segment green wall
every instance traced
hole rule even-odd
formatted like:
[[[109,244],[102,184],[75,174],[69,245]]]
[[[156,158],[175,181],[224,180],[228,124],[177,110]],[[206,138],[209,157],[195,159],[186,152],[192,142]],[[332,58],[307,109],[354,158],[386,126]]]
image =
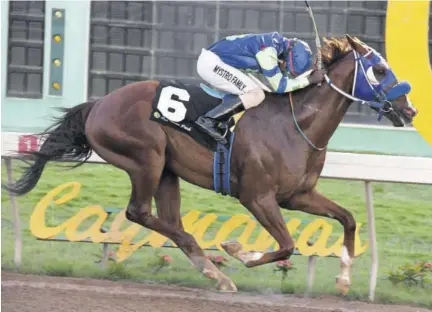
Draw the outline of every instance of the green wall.
[[[338,151],[385,154],[411,156],[432,157],[432,148],[414,128],[371,127],[363,126],[347,125],[341,124],[333,136],[329,144],[329,149]]]
[[[49,118],[54,113],[51,108],[73,106],[85,101],[87,97],[87,77],[89,38],[90,14],[90,4],[89,0],[83,1],[46,1],[44,71],[44,94],[42,99],[32,99],[6,98],[6,74],[7,58],[2,56],[1,62],[2,86],[2,132],[39,132],[49,124]],[[432,147],[428,145],[415,129],[405,129],[386,127],[368,127],[343,124],[337,130],[330,143],[329,148],[333,150],[391,154],[432,157]],[[51,12],[52,8],[66,9],[65,50],[64,61],[63,96],[48,96],[51,31]],[[1,51],[3,56],[7,54],[7,39],[8,1],[1,1],[2,34]]]
[[[11,132],[29,132],[40,131],[48,125],[49,119],[53,114],[51,108],[73,106],[86,100],[88,50],[90,18],[90,1],[46,1],[45,30],[44,57],[44,86],[42,99],[27,99],[6,97],[7,57],[2,57],[1,63],[2,83],[2,131]],[[51,12],[53,8],[66,10],[65,42],[63,88],[63,96],[48,96],[51,32]],[[1,47],[1,55],[7,56],[7,41],[8,1],[1,1],[2,38]]]

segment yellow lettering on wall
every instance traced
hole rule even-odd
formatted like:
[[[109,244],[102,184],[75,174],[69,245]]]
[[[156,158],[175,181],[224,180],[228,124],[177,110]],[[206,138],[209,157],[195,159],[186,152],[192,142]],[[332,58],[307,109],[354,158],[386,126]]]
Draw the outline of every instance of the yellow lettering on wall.
[[[362,246],[359,234],[361,226],[364,224],[360,223],[357,223],[357,225],[355,233],[355,257],[356,257],[362,254],[367,250],[368,246],[368,242],[367,240],[363,246]],[[335,255],[340,256],[341,254],[341,249],[339,249],[339,253]]]
[[[367,250],[368,246],[368,242],[366,241],[364,245],[362,245],[359,235],[360,230],[363,224],[361,223],[357,223],[355,234],[355,240],[354,244],[355,248],[355,257],[356,257],[362,254]],[[333,254],[339,257],[341,256],[341,253],[344,239],[344,235],[341,235],[337,241],[330,247],[328,249],[327,254],[329,255]]]
[[[80,190],[81,185],[77,182],[70,182],[60,186],[47,193],[37,205],[30,218],[30,229],[33,235],[41,239],[52,238],[60,232],[64,230],[67,239],[71,241],[77,241],[89,238],[96,243],[102,242],[108,235],[107,233],[101,233],[100,229],[107,218],[108,214],[99,206],[91,206],[81,210],[75,215],[60,225],[53,227],[46,226],[45,221],[45,216],[46,210],[53,200],[55,205],[60,205],[68,202],[78,195]],[[90,226],[87,230],[81,232],[77,232],[77,229],[82,222],[93,215],[99,216],[98,217],[97,221]],[[71,191],[57,199],[54,198],[67,188],[71,188]]]
[[[30,218],[30,222],[29,224],[31,233],[36,237],[42,239],[52,238],[66,228],[67,222],[57,226],[53,227],[46,226],[45,221],[45,214],[47,209],[52,201],[54,201],[54,204],[59,205],[63,204],[69,201],[78,195],[81,187],[80,183],[76,182],[70,182],[59,186],[55,188],[46,194],[37,204]],[[70,189],[68,188],[72,189],[67,193],[56,200],[55,197],[65,190]]]
[[[249,242],[252,235],[258,223],[250,218],[247,223],[245,228],[238,238],[238,242],[242,244],[244,250],[265,250],[274,243],[274,240],[264,228],[261,228],[261,230],[258,234],[254,242]]]
[[[301,254],[308,256],[315,254],[322,256],[328,256],[330,251],[326,248],[326,244],[331,234],[332,230],[332,226],[328,223],[322,219],[317,219],[307,225],[305,229],[301,233],[297,241],[296,246]],[[323,228],[317,240],[313,244],[312,246],[308,246],[307,242],[312,239],[311,238],[320,228]]]
[[[138,224],[134,223],[130,225],[125,229],[124,230],[120,230],[121,225],[125,222],[126,222],[125,209],[124,209],[116,215],[111,225],[109,233],[109,242],[118,243],[122,242],[123,241],[127,238],[131,240],[137,235],[142,228],[142,226]]]
[[[213,241],[215,246],[216,245],[219,250],[223,250],[220,244],[225,241],[229,239],[229,235],[235,230],[241,226],[245,223],[249,224],[254,222],[248,215],[242,214],[240,215],[236,215],[231,217],[228,221],[224,222],[220,229],[216,235],[214,241]],[[245,239],[244,235],[243,237],[243,241]]]
[[[198,244],[203,248],[208,248],[215,245],[215,240],[207,241],[204,240],[204,236],[208,229],[211,225],[213,223],[217,220],[217,215],[213,214],[207,214],[203,217],[197,221],[198,218],[201,213],[197,211],[192,211],[182,218],[185,231],[189,233],[194,236]]]
[[[298,228],[302,222],[301,220],[296,218],[291,218],[286,224],[288,230],[291,235],[294,235],[294,232],[295,234]],[[277,250],[279,248],[279,244],[276,242],[273,248],[275,250]],[[274,240],[272,237],[271,240],[272,238],[274,242]]]
[[[432,72],[429,57],[428,31],[429,25],[429,17],[430,1],[403,1],[389,0],[387,8],[386,27],[385,31],[386,53],[387,60],[394,71],[399,80],[408,80],[412,86],[412,89],[409,96],[413,105],[417,108],[419,112],[413,123],[415,127],[427,142],[432,146],[432,94],[431,90],[432,82]]]
[[[102,233],[100,230],[102,226],[107,219],[108,215],[100,206],[90,206],[78,212],[75,216],[71,218],[65,223],[66,224],[65,234],[67,239],[71,241],[78,241],[83,240],[89,238],[94,242],[99,243],[105,240],[109,235],[108,233]],[[97,220],[87,229],[81,232],[77,230],[81,223],[92,216],[98,216]]]
[[[102,234],[100,230],[108,217],[108,213],[100,206],[91,206],[81,209],[73,216],[60,225],[52,227],[47,226],[45,222],[45,211],[52,201],[58,205],[64,204],[76,197],[80,190],[80,184],[76,182],[70,182],[57,187],[44,196],[36,206],[30,219],[30,229],[33,235],[41,239],[47,239],[52,238],[64,231],[66,238],[70,241],[80,241],[88,238],[95,243],[107,242],[120,244],[116,259],[119,262],[123,261],[144,245],[149,245],[154,248],[161,247],[168,242],[168,238],[152,231],[148,233],[138,241],[134,240],[144,228],[137,224],[130,224],[121,230],[127,221],[125,217],[125,210],[121,210],[115,217],[108,232]],[[244,227],[243,232],[236,238],[243,246],[243,250],[264,251],[270,249],[277,249],[278,245],[265,229],[261,227],[254,241],[250,241],[257,227],[257,222],[245,214],[236,215],[223,222],[212,239],[208,240],[210,226],[219,220],[216,214],[202,214],[198,211],[191,211],[182,218],[185,231],[194,236],[200,246],[204,249],[216,247],[222,251],[220,244],[230,238],[231,234],[236,230]],[[333,254],[340,256],[343,239],[343,234],[332,246],[327,247],[328,241],[333,229],[329,223],[323,219],[317,219],[307,224],[303,230],[299,230],[302,221],[293,217],[286,225],[291,234],[300,231],[296,246],[300,253],[305,256],[312,255],[327,256]],[[359,235],[361,224],[358,224],[355,236],[356,257],[361,254],[367,249],[367,243],[362,247]],[[98,219],[83,231],[77,231],[86,219],[94,216]],[[318,237],[312,246],[308,246],[307,242],[314,236]],[[68,191],[67,193],[55,199],[62,191]]]

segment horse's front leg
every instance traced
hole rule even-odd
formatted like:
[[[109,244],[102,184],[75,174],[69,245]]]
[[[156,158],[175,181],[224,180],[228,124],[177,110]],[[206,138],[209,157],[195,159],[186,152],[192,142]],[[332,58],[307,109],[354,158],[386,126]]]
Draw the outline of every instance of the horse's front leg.
[[[236,241],[231,241],[223,242],[221,245],[227,253],[244,263],[248,267],[252,267],[272,262],[289,258],[292,254],[294,250],[294,243],[288,231],[284,221],[279,207],[274,195],[270,193],[263,197],[252,199],[242,203],[255,217],[258,221],[279,244],[279,250],[270,252],[243,251],[240,243]]]
[[[207,277],[218,281],[218,289],[225,292],[236,292],[237,288],[230,278],[221,272],[205,255],[203,250],[198,244],[193,236],[184,231],[180,211],[180,193],[179,178],[168,170],[164,170],[162,174],[158,188],[154,196],[156,203],[158,217],[170,227],[175,233],[175,241],[177,245],[187,256],[196,268]]]
[[[325,197],[315,190],[311,190],[311,191],[293,196],[290,200],[289,203],[281,204],[282,207],[294,210],[302,211],[310,214],[328,217],[338,220],[344,226],[344,241],[341,256],[341,274],[336,277],[337,288],[344,294],[348,292],[351,282],[351,272],[353,260],[355,253],[355,239],[356,223],[351,213]]]

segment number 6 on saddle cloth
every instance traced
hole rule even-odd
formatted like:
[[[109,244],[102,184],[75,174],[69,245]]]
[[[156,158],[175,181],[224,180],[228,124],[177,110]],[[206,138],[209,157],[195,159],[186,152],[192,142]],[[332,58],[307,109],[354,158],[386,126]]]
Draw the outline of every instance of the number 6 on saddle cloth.
[[[173,128],[190,136],[205,147],[213,151],[217,150],[217,143],[213,138],[202,132],[195,126],[195,122],[199,116],[203,115],[208,111],[220,104],[224,96],[231,96],[231,95],[219,92],[208,87],[203,84],[199,85],[185,84],[177,80],[171,80],[169,81],[161,81],[156,90],[152,105],[153,110],[150,119]],[[227,129],[226,139],[229,142],[232,133]],[[230,128],[233,124],[232,118],[229,123]]]
[[[177,80],[171,80],[169,81],[161,81],[155,92],[155,96],[152,103],[152,111],[150,119],[161,124],[166,125],[190,136],[196,141],[214,153],[213,160],[213,168],[214,190],[218,193],[225,195],[230,194],[230,167],[231,153],[234,140],[234,133],[229,130],[234,124],[233,118],[230,119],[226,131],[227,146],[218,143],[212,138],[205,133],[201,132],[195,125],[197,118],[221,103],[223,96],[230,96],[209,88],[203,84],[199,85],[184,84]]]

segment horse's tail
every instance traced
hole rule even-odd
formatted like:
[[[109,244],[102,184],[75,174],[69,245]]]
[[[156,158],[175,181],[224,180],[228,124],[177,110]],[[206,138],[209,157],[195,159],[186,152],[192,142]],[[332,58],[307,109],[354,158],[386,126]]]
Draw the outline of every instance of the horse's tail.
[[[37,184],[48,161],[69,160],[78,161],[78,164],[71,167],[75,168],[86,162],[91,155],[92,150],[85,134],[85,127],[86,121],[91,110],[95,102],[87,102],[70,108],[60,108],[59,110],[64,113],[61,117],[55,118],[55,123],[43,132],[39,134],[45,138],[39,150],[32,152],[21,152],[17,155],[26,154],[30,154],[34,159],[33,164],[27,167],[22,177],[10,185],[6,186],[2,185],[3,188],[17,195],[23,195],[31,191]]]

